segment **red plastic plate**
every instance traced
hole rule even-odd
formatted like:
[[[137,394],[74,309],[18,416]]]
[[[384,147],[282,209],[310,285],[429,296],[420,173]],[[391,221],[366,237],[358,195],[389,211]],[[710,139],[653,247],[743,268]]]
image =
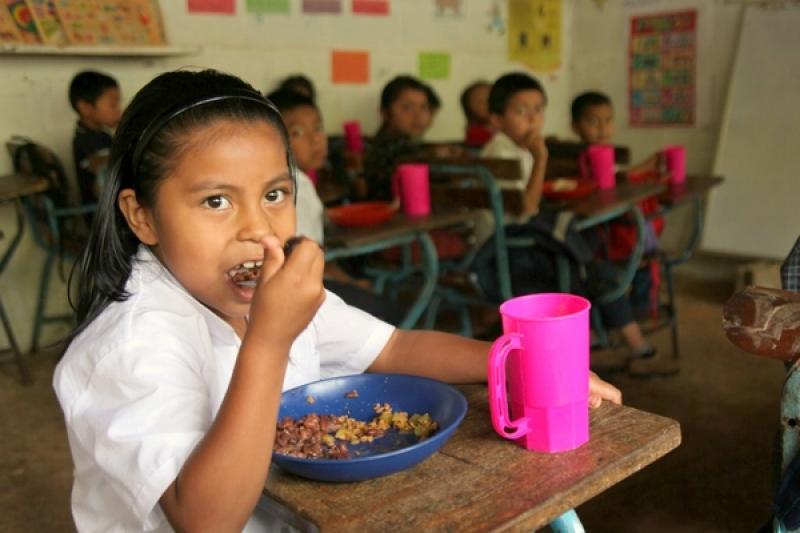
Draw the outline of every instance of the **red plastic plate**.
[[[382,224],[388,221],[396,212],[396,208],[390,202],[360,202],[328,209],[327,213],[332,222],[338,225],[348,227],[369,226]]]

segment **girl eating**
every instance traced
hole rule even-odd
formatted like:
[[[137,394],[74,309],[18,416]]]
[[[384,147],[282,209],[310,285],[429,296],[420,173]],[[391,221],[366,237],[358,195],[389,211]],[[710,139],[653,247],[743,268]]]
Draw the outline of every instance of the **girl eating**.
[[[214,71],[162,73],[140,90],[125,112],[113,142],[109,175],[87,245],[78,262],[78,326],[54,377],[54,387],[64,412],[75,470],[71,507],[79,531],[112,530],[264,530],[268,522],[254,510],[267,478],[282,390],[323,378],[367,371],[415,374],[451,382],[485,381],[488,344],[438,332],[399,330],[346,304],[322,287],[324,256],[317,244],[305,238],[287,258],[282,247],[295,233],[294,164],[280,115],[268,100],[240,79]],[[619,402],[619,391],[593,376],[590,391],[593,405],[605,398]]]

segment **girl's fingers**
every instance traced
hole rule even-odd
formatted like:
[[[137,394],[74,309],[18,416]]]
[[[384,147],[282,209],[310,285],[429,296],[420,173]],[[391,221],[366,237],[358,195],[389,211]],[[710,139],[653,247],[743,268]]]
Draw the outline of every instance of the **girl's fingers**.
[[[274,236],[265,236],[261,242],[264,248],[264,257],[262,266],[260,279],[263,281],[271,279],[274,274],[283,266],[285,260],[282,246],[278,238]]]

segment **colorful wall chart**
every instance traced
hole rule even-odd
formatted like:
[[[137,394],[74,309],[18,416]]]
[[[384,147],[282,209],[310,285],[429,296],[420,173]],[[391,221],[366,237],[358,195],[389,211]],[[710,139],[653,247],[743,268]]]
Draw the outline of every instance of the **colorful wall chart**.
[[[10,16],[16,25],[22,42],[32,44],[41,42],[31,10],[24,0],[4,0],[5,5]]]
[[[657,126],[690,125],[694,124],[695,110],[696,34],[697,18],[695,10],[677,12],[631,18],[629,56],[629,118],[631,126]]]
[[[517,61],[536,71],[552,71],[561,66],[561,0],[508,0],[508,15],[507,20],[509,25],[508,40],[508,60]]]
[[[23,39],[16,24],[7,9],[4,3],[0,2],[0,43],[19,42]]]
[[[63,30],[60,21],[56,12],[53,0],[26,0],[30,10],[40,37],[45,44],[64,44],[67,40],[66,35]]]

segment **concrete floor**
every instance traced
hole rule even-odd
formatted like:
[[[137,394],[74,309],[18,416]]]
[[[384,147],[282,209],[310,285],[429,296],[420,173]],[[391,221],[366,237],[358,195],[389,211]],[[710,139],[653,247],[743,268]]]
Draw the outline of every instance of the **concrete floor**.
[[[687,264],[680,270],[681,372],[672,378],[636,379],[616,373],[608,378],[623,390],[626,404],[679,420],[684,443],[675,451],[577,509],[588,532],[721,532],[754,531],[767,519],[772,489],[772,442],[777,428],[779,396],[784,372],[780,362],[761,360],[739,351],[725,339],[720,326],[720,307],[733,290],[730,264],[705,260]],[[6,361],[0,366],[0,532],[60,532],[73,530],[69,508],[71,462],[60,413],[49,383],[55,360],[55,354],[31,357],[35,381],[32,387],[21,387],[17,380],[14,366]],[[668,352],[668,335],[659,333],[652,338],[662,353]]]

